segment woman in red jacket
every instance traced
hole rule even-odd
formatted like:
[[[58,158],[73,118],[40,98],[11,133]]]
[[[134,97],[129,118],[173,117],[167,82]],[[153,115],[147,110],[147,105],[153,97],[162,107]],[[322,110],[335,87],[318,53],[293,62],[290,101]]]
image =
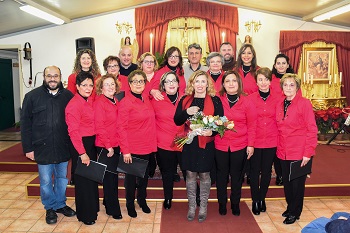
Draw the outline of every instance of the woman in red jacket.
[[[164,60],[161,65],[160,63],[160,68],[156,73],[154,77],[151,82],[151,89],[150,94],[155,98],[158,100],[162,100],[163,98],[163,94],[162,96],[158,89],[161,77],[165,72],[172,71],[176,72],[177,76],[178,76],[180,81],[179,84],[179,92],[182,96],[184,94],[186,86],[186,80],[185,82],[183,67],[182,68],[183,61],[181,52],[178,47],[171,46],[166,52],[164,56]]]
[[[290,165],[292,161],[301,160],[301,166],[305,166],[315,154],[315,149],[317,145],[317,132],[318,132],[311,102],[297,93],[300,88],[300,80],[296,74],[290,74],[286,73],[281,80],[281,86],[286,98],[278,103],[276,110],[276,117],[278,130],[277,151],[277,155],[281,162],[284,190],[287,204],[287,210],[281,215],[287,218],[282,222],[285,224],[293,224],[300,216],[302,211],[306,179],[307,175],[306,174],[290,181],[289,179]]]
[[[254,152],[254,146],[256,130],[256,112],[254,104],[247,97],[243,95],[242,82],[240,75],[235,70],[225,71],[222,81],[222,88],[220,92],[220,97],[224,110],[224,114],[228,119],[234,121],[236,132],[232,131],[226,131],[223,137],[217,136],[215,138],[215,157],[217,173],[217,194],[219,205],[219,215],[226,215],[227,211],[226,207],[227,199],[227,190],[228,176],[230,173],[231,179],[231,195],[230,195],[232,214],[238,216],[240,215],[240,209],[239,205],[241,196],[242,180],[245,165]]]
[[[93,102],[91,96],[94,86],[93,81],[93,77],[91,73],[82,71],[76,76],[76,86],[77,92],[68,104],[65,111],[66,121],[70,138],[74,147],[71,151],[76,155],[71,158],[77,158],[79,156],[83,164],[89,165],[91,160],[97,161],[96,160],[97,155],[95,145],[95,128]],[[97,182],[75,174],[74,176],[75,184],[75,197],[76,211],[78,220],[87,225],[91,225],[95,223],[99,209],[99,201],[98,186]]]
[[[213,80],[214,86],[217,93],[221,90],[222,82],[222,78],[224,74],[222,67],[225,63],[224,57],[219,53],[217,52],[213,52],[209,54],[206,59],[206,63],[209,68],[208,73]]]
[[[157,144],[156,133],[155,116],[153,108],[148,98],[143,98],[142,94],[145,88],[145,84],[147,80],[146,74],[140,70],[135,70],[130,73],[128,77],[130,91],[125,93],[125,97],[119,103],[117,124],[120,143],[120,147],[125,163],[132,163],[133,157],[149,160],[149,156],[156,151]],[[136,187],[137,189],[137,201],[139,205],[144,213],[150,213],[151,211],[146,202],[146,191],[148,180],[148,168],[144,178],[137,177],[126,173],[125,178],[126,205],[129,216],[134,218],[138,216],[134,204]]]
[[[254,77],[255,71],[260,68],[257,64],[257,62],[256,53],[254,47],[250,44],[243,44],[239,51],[237,58],[237,71],[240,75],[242,79],[243,87],[243,92],[249,95],[253,93],[258,91],[258,88],[255,81]]]
[[[104,203],[107,214],[112,216],[115,219],[121,219],[122,217],[118,197],[118,174],[116,172],[120,154],[119,139],[117,132],[117,112],[119,103],[118,102],[114,95],[119,92],[119,87],[115,76],[111,74],[108,74],[101,77],[97,83],[96,90],[97,96],[94,103],[96,138],[95,144],[97,148],[98,161],[107,165],[107,171],[103,179]]]
[[[177,104],[181,97],[178,92],[179,84],[179,80],[175,72],[171,71],[164,73],[160,82],[160,90],[165,99],[158,101],[152,98],[152,104],[155,112],[156,122],[157,141],[158,153],[158,160],[162,176],[164,195],[164,199],[163,207],[166,209],[170,209],[172,204],[174,180],[174,174],[177,174],[176,168],[178,160],[181,161],[181,152],[174,144],[174,139],[180,127],[176,126],[173,119]]]
[[[126,76],[120,74],[120,60],[118,57],[114,56],[108,56],[108,57],[104,59],[103,64],[104,70],[109,74],[113,75],[118,80],[119,84],[118,86],[119,86],[120,91],[124,91],[129,90],[129,88],[128,81]]]
[[[276,115],[275,111],[277,103],[280,97],[277,93],[271,93],[270,87],[272,76],[271,69],[264,67],[256,71],[255,78],[259,91],[250,95],[249,98],[255,106],[257,114],[256,136],[254,146],[254,153],[250,160],[250,184],[252,200],[253,200],[252,207],[252,212],[256,215],[266,211],[266,207],[265,198],[267,193],[271,178],[272,163],[276,156],[277,138],[277,132]]]

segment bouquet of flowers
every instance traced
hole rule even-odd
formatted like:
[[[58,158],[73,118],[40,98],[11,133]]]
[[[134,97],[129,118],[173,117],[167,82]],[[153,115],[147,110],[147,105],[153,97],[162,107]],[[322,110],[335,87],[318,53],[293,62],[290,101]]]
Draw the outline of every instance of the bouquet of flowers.
[[[226,116],[221,117],[217,115],[218,116],[210,116],[212,115],[207,116],[202,112],[197,112],[197,113],[188,119],[189,125],[190,130],[186,135],[182,136],[177,135],[174,140],[178,148],[182,148],[185,144],[191,144],[195,136],[201,135],[201,131],[207,129],[218,132],[221,138],[224,134],[226,130],[231,130],[237,132],[234,128],[234,123],[233,121],[229,121]]]

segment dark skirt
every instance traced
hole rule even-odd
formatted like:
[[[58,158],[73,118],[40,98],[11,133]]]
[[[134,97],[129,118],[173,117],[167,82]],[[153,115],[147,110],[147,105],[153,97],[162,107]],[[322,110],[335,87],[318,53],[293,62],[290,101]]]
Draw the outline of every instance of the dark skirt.
[[[99,202],[98,183],[78,175],[74,175],[75,177],[75,195],[76,211],[77,217],[79,221],[87,222],[96,221],[97,219],[97,214],[99,211]],[[84,147],[90,159],[96,161],[97,157],[97,154],[95,146],[95,136],[82,137]],[[77,150],[74,152],[78,154]]]
[[[196,136],[191,144],[185,144],[183,148],[182,155],[182,169],[184,170],[188,170],[192,172],[200,172],[198,173],[210,172],[212,168],[214,163],[214,159],[215,151],[214,141],[207,143],[205,149],[200,148],[199,145],[198,139]]]

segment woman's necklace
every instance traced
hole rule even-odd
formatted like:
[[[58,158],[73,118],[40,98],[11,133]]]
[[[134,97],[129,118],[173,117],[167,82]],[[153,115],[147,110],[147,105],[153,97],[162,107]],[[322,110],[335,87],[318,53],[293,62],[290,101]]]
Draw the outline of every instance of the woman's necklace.
[[[250,72],[250,66],[248,71],[245,71],[243,66],[242,64],[242,69],[244,73],[246,73]]]
[[[176,102],[178,98],[178,91],[176,94],[176,97],[174,101],[171,101],[172,104],[176,103]]]
[[[228,97],[227,95],[227,99],[229,103],[234,104],[239,100],[239,97],[235,98],[237,99],[233,101],[231,101]]]
[[[216,73],[211,71],[210,72],[211,75],[220,75],[221,74],[221,70],[217,72]]]

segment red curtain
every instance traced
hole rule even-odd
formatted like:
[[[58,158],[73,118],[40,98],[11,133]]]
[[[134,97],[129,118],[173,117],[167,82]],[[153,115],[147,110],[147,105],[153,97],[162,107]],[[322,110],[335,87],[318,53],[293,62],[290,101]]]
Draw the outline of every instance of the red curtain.
[[[296,72],[299,68],[300,57],[302,52],[302,47],[304,43],[311,43],[315,41],[323,41],[327,43],[332,43],[336,45],[338,68],[339,72],[342,72],[343,76],[343,80],[342,95],[346,96],[348,105],[350,105],[350,43],[350,32],[324,31],[280,31],[280,52],[286,54],[290,58],[290,62]]]
[[[154,50],[152,52],[164,53],[168,22],[179,17],[191,17],[200,18],[206,20],[208,41],[210,51],[219,51],[219,47],[221,43],[221,33],[225,31],[225,41],[230,42],[236,48],[236,36],[238,32],[238,11],[236,7],[227,6],[198,0],[175,0],[167,2],[138,8],[135,9],[135,23],[136,37],[139,44],[139,55],[150,50],[150,33],[154,34],[153,46]]]

